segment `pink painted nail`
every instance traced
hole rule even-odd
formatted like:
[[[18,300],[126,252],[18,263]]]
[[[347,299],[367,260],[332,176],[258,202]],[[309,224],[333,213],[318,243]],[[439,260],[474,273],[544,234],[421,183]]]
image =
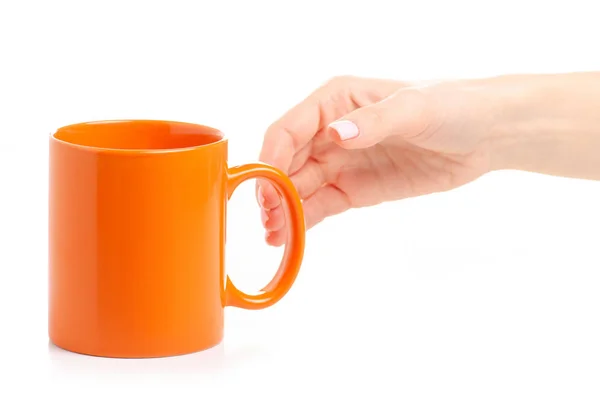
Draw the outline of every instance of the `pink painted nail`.
[[[340,120],[342,121],[337,121],[330,124],[329,127],[335,130],[338,134],[341,140],[343,141],[355,138],[359,135],[359,130],[357,126],[353,122],[346,120]]]

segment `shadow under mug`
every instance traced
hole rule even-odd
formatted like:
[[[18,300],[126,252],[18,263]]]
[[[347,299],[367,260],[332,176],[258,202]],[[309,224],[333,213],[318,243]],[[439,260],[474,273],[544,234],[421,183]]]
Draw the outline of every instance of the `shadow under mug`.
[[[50,138],[49,247],[49,337],[54,344],[66,350],[96,356],[128,358],[163,357],[202,351],[219,344],[223,338],[224,308],[230,306],[248,309],[262,309],[275,304],[289,291],[298,273],[304,253],[305,225],[301,201],[290,179],[274,167],[259,163],[227,167],[227,141],[220,131],[206,126],[170,121],[130,120],[80,123],[60,128]],[[288,220],[288,238],[282,262],[274,278],[260,293],[253,295],[238,290],[226,275],[224,267],[226,215],[227,202],[240,182],[259,177],[271,182],[281,195]]]

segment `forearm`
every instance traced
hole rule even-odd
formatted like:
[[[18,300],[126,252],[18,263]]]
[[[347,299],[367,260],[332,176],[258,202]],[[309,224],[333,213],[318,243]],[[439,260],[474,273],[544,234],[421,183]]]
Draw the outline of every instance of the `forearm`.
[[[549,75],[509,76],[489,79],[483,87],[495,95],[493,121],[490,125],[491,163],[491,170],[510,169],[530,171],[553,175],[600,180],[600,72]]]

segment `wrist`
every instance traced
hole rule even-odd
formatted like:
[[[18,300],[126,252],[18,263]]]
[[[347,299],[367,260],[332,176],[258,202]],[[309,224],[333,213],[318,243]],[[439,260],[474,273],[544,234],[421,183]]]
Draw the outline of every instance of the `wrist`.
[[[541,150],[559,142],[547,128],[551,126],[546,111],[546,100],[543,94],[545,90],[544,77],[536,76],[504,76],[490,79],[485,87],[494,103],[492,117],[489,127],[488,135],[490,147],[490,164],[491,170],[515,169],[520,170],[534,170],[539,161],[535,161],[537,150]],[[554,96],[547,94],[551,99]]]
[[[508,76],[489,79],[483,87],[493,103],[488,135],[490,151],[490,170],[514,169],[554,175],[600,179],[600,160],[597,156],[600,150],[600,76],[596,73],[572,73],[574,74]]]

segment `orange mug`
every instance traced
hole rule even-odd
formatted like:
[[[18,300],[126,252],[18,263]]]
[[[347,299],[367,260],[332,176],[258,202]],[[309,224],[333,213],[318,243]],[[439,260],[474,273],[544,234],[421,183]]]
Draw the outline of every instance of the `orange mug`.
[[[94,356],[133,358],[174,356],[204,350],[219,344],[223,337],[224,307],[229,306],[247,309],[262,309],[275,304],[289,291],[298,273],[304,253],[305,225],[301,201],[290,179],[274,167],[258,163],[232,167],[227,166],[228,142],[220,131],[206,126],[171,121],[132,120],[81,123],[60,128],[50,138],[49,247],[49,337],[54,344],[66,350]],[[261,178],[271,182],[281,195],[288,219],[288,240],[281,265],[272,281],[258,294],[247,294],[237,289],[225,274],[224,260],[227,201],[240,183],[250,178]]]

